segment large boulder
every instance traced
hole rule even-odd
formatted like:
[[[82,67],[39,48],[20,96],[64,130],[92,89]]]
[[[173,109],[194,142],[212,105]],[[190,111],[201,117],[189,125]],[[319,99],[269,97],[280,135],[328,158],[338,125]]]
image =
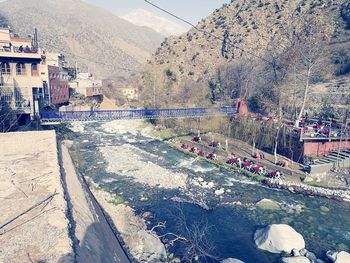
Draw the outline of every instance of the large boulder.
[[[327,251],[326,256],[327,254],[327,258],[332,262],[337,263],[349,263],[350,261],[350,254],[348,252],[342,251],[341,252]]]
[[[350,261],[350,254],[344,251],[339,252],[336,256],[336,260],[335,263],[349,263]]]
[[[145,230],[141,230],[137,232],[137,234],[133,236],[133,241],[131,245],[130,246],[134,253],[133,253],[135,257],[136,258],[142,262],[161,262],[165,261],[166,257],[166,252],[164,244],[160,241],[160,239],[154,236],[147,231]]]
[[[229,258],[222,260],[221,263],[245,263],[243,261],[233,258]]]
[[[263,199],[256,203],[256,205],[257,207],[264,210],[279,210],[281,208],[279,204],[276,202],[272,200],[268,199]]]
[[[303,237],[291,227],[289,225],[281,224],[274,224],[258,230],[255,232],[254,239],[255,243],[259,249],[265,250],[274,253],[278,253],[285,252],[290,253],[294,249],[300,250],[305,248],[305,242]]]
[[[310,260],[307,258],[303,256],[299,256],[295,257],[283,257],[281,261],[283,263],[310,263]]]

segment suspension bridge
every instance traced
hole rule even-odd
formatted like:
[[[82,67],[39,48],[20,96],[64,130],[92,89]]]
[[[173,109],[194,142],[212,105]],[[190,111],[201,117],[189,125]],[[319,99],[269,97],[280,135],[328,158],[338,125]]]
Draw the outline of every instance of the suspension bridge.
[[[80,111],[64,111],[60,112],[50,111],[41,111],[40,115],[41,123],[44,124],[50,124],[66,122],[85,121],[104,121],[119,120],[138,119],[179,118],[204,117],[211,116],[231,116],[237,113],[237,107],[215,107],[211,108],[188,108],[166,109],[152,109],[120,110],[102,110]]]

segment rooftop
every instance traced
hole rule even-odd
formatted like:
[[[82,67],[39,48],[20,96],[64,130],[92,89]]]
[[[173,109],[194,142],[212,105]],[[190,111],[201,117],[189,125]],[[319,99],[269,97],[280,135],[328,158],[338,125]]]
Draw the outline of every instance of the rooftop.
[[[0,28],[0,58],[22,58],[37,59],[41,59],[42,56],[37,48],[33,47],[31,38],[27,37],[24,38],[11,34],[10,30],[5,28]]]

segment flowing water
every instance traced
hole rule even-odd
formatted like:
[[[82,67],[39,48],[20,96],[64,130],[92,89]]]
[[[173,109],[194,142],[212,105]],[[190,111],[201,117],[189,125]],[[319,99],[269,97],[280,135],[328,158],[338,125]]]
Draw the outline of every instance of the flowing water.
[[[215,248],[210,252],[222,259],[231,257],[240,259],[248,263],[260,262],[264,263],[277,262],[280,256],[256,249],[253,239],[254,232],[257,228],[276,223],[283,223],[288,224],[302,234],[306,242],[306,248],[315,253],[319,258],[324,258],[326,250],[347,250],[350,246],[350,204],[327,199],[294,194],[284,191],[278,191],[266,188],[244,177],[206,162],[186,155],[172,148],[166,143],[151,139],[136,133],[120,132],[103,128],[102,123],[89,123],[77,133],[72,150],[73,158],[81,174],[92,177],[94,181],[104,189],[112,191],[121,197],[141,215],[145,212],[151,212],[153,216],[149,219],[150,227],[158,222],[166,222],[166,229],[159,230],[159,234],[170,232],[186,236],[184,222],[189,229],[200,226],[206,229],[206,242]],[[141,161],[158,165],[172,172],[188,175],[187,190],[171,189],[166,189],[159,187],[153,187],[140,183],[127,175],[134,171],[128,170],[121,173],[110,168],[111,164],[118,166],[118,155],[122,154],[117,146],[132,145],[132,149],[139,149],[141,153]],[[266,210],[258,208],[254,205],[263,198],[279,202],[281,209],[276,210]],[[177,255],[181,257],[184,248],[179,244],[169,249]],[[102,153],[106,148],[116,151],[107,158]],[[212,182],[214,187],[201,187],[197,182]],[[226,191],[223,195],[215,195],[215,191],[222,188]],[[159,177],[163,174],[154,174]]]

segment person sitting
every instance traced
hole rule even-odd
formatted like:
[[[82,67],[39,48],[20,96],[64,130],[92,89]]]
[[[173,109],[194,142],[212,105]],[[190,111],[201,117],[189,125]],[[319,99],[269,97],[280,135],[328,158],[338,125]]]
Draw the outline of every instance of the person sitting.
[[[182,143],[181,146],[182,149],[188,149],[189,146],[186,144]]]
[[[257,162],[260,162],[261,158],[259,151],[256,151],[255,156]]]
[[[237,163],[238,159],[239,158],[233,157],[232,157],[226,162],[229,164],[233,165]]]
[[[278,163],[279,166],[285,167],[289,167],[289,162],[286,160],[280,160]]]
[[[197,152],[197,148],[196,147],[192,147],[190,150],[191,153],[196,153]]]
[[[197,154],[202,157],[205,156],[205,152],[203,150],[199,150]]]
[[[201,142],[201,137],[197,136],[194,136],[192,140],[192,141],[197,142]]]
[[[216,160],[216,154],[214,153],[209,153],[207,157],[208,159],[212,160]]]

